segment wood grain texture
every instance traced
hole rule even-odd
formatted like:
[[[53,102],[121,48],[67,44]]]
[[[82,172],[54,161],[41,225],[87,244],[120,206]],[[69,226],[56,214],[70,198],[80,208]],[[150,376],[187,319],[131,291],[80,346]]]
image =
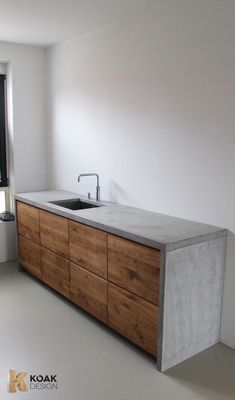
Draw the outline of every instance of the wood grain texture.
[[[129,291],[155,304],[159,305],[160,270],[160,251],[111,235],[108,235],[108,280]]]
[[[108,325],[115,330],[139,346],[152,355],[156,356],[157,352],[157,335],[158,313],[158,307],[134,295],[123,289],[121,289],[110,283],[108,283]]]
[[[73,221],[69,221],[69,238],[70,258],[74,263],[78,264],[104,278],[107,278],[107,233],[91,227]]]
[[[40,250],[40,245],[39,245],[24,237],[19,235],[18,238],[19,257],[19,261],[22,267],[27,270],[35,276],[40,279],[41,279],[41,271]]]
[[[41,257],[42,277],[42,281],[49,285],[51,287],[56,290],[63,295],[68,298],[70,298],[70,281],[69,260],[62,257],[45,248],[41,248]]]
[[[17,219],[18,233],[27,238],[32,240],[37,243],[40,243],[39,222],[39,211],[38,209],[34,207],[21,202],[17,201],[17,208],[16,206],[17,212]]]
[[[67,219],[51,213],[44,211],[40,210],[40,237],[42,246],[54,251],[60,255],[69,258],[69,246],[68,241],[69,243],[68,228],[68,221]]]
[[[107,281],[79,266],[72,263],[70,265],[70,279],[71,301],[72,301],[87,311],[98,319],[107,324]]]

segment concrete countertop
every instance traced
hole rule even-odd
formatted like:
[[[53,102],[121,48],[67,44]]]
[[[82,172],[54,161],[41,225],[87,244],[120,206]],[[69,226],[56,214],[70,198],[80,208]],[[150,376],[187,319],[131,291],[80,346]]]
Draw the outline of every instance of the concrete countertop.
[[[187,220],[132,207],[110,202],[101,202],[102,207],[74,211],[48,203],[51,201],[80,198],[89,201],[84,196],[66,191],[58,190],[45,191],[16,194],[15,199],[70,219],[137,242],[157,249],[165,249],[169,251],[221,237],[226,236],[227,232],[226,229]]]

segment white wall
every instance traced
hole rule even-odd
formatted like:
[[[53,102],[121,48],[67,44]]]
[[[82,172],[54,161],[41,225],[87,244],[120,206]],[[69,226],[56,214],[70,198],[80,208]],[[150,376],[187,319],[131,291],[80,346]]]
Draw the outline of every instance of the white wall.
[[[16,259],[16,222],[14,221],[10,221],[6,222],[0,221],[0,263],[3,262]]]
[[[46,54],[45,49],[37,47],[12,44],[0,42],[0,63],[7,63],[7,92],[8,97],[7,101],[8,115],[8,132],[7,137],[9,154],[8,161],[8,172],[10,180],[11,193],[39,190],[47,189],[47,164],[46,141],[46,94],[45,87],[46,65]],[[14,259],[16,255],[16,232],[15,223],[7,222],[0,224],[0,262]]]
[[[95,183],[91,178],[80,184],[76,182],[77,173],[97,171],[101,177],[101,197],[143,208],[229,228],[231,232],[226,271],[221,339],[225,343],[235,348],[235,234],[235,121],[234,117],[235,103],[235,27],[234,23],[235,3],[229,0],[187,0],[157,2],[143,13],[106,29],[68,41],[48,51],[49,139],[49,159],[50,185],[55,188],[62,188],[77,192],[94,191]]]
[[[45,49],[38,47],[19,45],[0,42],[0,62],[8,64],[7,72],[8,80],[8,91],[9,127],[9,139],[11,163],[10,177],[13,191],[22,192],[43,189],[47,188],[46,133],[46,107],[45,84],[46,66],[45,59]]]
[[[6,74],[7,71],[6,64],[2,63],[0,63],[0,74]]]

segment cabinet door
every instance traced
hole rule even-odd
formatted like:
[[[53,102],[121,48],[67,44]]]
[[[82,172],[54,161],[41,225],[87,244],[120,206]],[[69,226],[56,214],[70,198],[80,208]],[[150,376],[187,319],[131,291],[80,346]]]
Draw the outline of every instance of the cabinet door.
[[[69,236],[70,258],[74,263],[78,264],[104,278],[107,278],[107,233],[99,230],[73,221],[69,221]]]
[[[39,224],[39,209],[21,202],[17,201],[17,219],[18,233],[23,236],[27,238],[32,240],[37,243],[40,243]]]
[[[22,236],[18,236],[19,256],[19,261],[22,267],[31,273],[36,277],[41,279],[41,271],[40,252],[40,246],[37,244],[28,239],[27,239]]]
[[[60,255],[65,257],[69,257],[68,236],[68,221],[67,219],[51,213],[44,211],[40,210],[40,231],[41,245],[49,249],[54,251]]]
[[[49,285],[51,287],[56,290],[63,295],[68,298],[70,298],[69,281],[69,261],[66,259],[44,248],[41,248],[41,257],[42,277],[42,281]]]
[[[159,305],[160,268],[160,251],[111,235],[108,235],[108,280],[129,291],[155,304]]]
[[[121,334],[151,354],[156,355],[157,351],[157,329],[158,307],[124,290],[119,288],[112,284],[108,283],[108,325]]]
[[[94,316],[98,319],[105,323],[107,322],[107,282],[98,276],[72,263],[70,265],[70,280],[71,300],[85,310]]]

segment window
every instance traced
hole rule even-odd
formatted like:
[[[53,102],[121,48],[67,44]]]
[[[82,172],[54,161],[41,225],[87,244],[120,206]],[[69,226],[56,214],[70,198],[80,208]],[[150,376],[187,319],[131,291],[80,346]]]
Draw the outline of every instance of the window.
[[[10,192],[9,187],[5,187],[5,188],[0,187],[0,214],[5,211],[11,211],[12,209],[10,201],[11,197],[10,196]]]
[[[1,213],[6,210],[5,191],[0,191],[0,213]]]
[[[0,74],[0,187],[5,187],[8,185],[7,174],[6,151],[6,135],[5,114],[5,84],[6,76],[2,74]]]

